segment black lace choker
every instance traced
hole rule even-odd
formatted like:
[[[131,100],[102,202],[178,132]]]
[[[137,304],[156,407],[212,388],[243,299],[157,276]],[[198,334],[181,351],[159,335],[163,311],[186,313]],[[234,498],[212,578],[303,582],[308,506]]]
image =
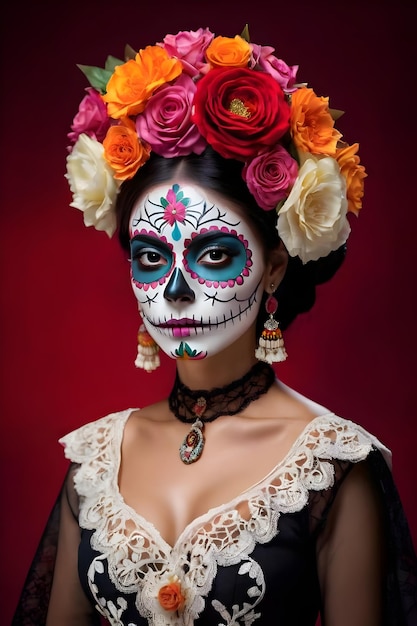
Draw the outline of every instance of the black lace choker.
[[[208,390],[192,390],[183,384],[180,380],[177,372],[174,384],[168,399],[170,409],[177,419],[185,423],[191,422],[192,426],[180,447],[180,458],[186,464],[191,464],[199,459],[203,451],[205,440],[203,432],[205,422],[211,422],[223,415],[233,415],[239,413],[252,402],[268,391],[275,379],[275,372],[269,364],[259,361],[241,378],[225,386]]]

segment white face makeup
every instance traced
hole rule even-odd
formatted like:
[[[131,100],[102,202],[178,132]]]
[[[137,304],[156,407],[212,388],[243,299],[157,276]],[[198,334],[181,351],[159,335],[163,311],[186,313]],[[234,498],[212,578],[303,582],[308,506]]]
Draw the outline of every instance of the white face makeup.
[[[265,265],[262,248],[253,228],[238,207],[222,196],[216,195],[216,204],[204,196],[204,191],[196,186],[165,183],[153,188],[133,209],[130,224],[131,248],[131,276],[133,289],[147,330],[164,352],[173,358],[201,359],[214,355],[230,345],[248,329],[256,319],[264,287],[262,281]]]

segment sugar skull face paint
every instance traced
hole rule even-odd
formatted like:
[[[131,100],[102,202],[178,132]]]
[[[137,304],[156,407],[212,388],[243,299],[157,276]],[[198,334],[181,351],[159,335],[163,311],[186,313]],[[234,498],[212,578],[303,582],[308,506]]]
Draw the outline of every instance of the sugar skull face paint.
[[[197,186],[165,183],[152,189],[148,195],[137,203],[132,213],[130,224],[131,246],[131,276],[133,289],[147,330],[165,353],[174,358],[202,359],[217,353],[232,343],[252,325],[256,318],[263,291],[263,276],[265,265],[262,248],[257,235],[239,207],[223,196],[215,195],[215,202],[206,197],[204,191]]]

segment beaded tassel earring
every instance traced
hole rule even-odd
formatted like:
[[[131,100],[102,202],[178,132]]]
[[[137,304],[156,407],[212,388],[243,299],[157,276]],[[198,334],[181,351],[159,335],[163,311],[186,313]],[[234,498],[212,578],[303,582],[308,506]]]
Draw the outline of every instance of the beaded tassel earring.
[[[159,348],[158,344],[155,342],[146,329],[143,323],[140,326],[137,337],[138,343],[138,347],[137,356],[135,361],[135,365],[137,368],[141,368],[149,372],[154,371],[160,365]]]
[[[264,328],[259,339],[258,347],[255,352],[256,359],[269,363],[285,361],[288,356],[284,344],[282,333],[279,327],[279,323],[274,317],[278,307],[278,301],[271,292],[268,297],[265,303],[265,307],[268,317],[264,324]],[[273,289],[273,283],[270,288]]]

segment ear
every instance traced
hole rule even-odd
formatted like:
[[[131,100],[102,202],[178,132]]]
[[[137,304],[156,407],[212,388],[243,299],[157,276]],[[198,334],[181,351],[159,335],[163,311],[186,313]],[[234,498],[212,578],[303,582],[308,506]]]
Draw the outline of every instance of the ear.
[[[282,241],[280,241],[279,245],[269,252],[264,275],[264,290],[269,293],[273,293],[277,288],[284,276],[288,265],[288,253]]]

